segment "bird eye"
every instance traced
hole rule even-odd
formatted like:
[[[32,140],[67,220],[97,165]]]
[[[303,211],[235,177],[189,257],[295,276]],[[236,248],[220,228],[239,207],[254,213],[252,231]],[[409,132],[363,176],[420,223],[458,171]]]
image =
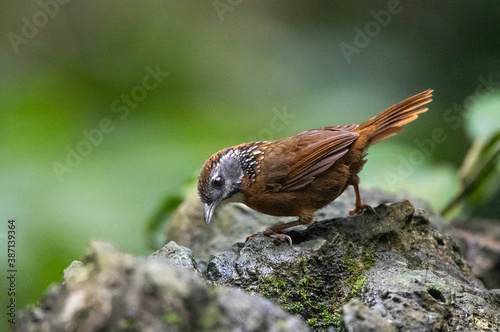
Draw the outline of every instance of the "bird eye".
[[[223,186],[224,180],[219,176],[217,177],[213,180],[213,185],[217,188],[221,188]]]

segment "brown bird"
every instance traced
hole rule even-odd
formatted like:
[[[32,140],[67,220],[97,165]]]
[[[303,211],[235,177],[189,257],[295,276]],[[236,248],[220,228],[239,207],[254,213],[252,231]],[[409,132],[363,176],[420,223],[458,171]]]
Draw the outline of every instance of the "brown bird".
[[[330,203],[343,193],[349,185],[353,186],[356,195],[355,208],[350,211],[350,215],[357,214],[367,210],[374,212],[372,207],[362,202],[358,187],[360,180],[358,175],[366,161],[366,148],[401,131],[404,125],[416,119],[418,114],[428,111],[422,106],[432,101],[432,90],[427,90],[405,100],[389,108],[377,116],[360,125],[334,126],[306,131],[280,140],[246,143],[223,149],[209,158],[204,165],[199,176],[198,193],[205,206],[204,215],[205,223],[209,224],[215,211],[222,203],[240,202],[257,211],[274,216],[298,216],[298,220],[269,227],[260,234],[292,243],[290,237],[277,232],[298,225],[311,225],[314,212]]]

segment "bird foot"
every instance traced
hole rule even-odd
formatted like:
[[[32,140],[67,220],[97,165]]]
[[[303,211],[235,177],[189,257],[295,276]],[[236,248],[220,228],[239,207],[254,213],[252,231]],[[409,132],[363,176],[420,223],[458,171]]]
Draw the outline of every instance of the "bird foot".
[[[349,215],[356,215],[360,214],[365,211],[368,211],[372,213],[376,214],[376,211],[370,205],[366,204],[359,204],[361,205],[356,205],[355,209],[349,211]]]
[[[254,237],[260,235],[275,239],[279,241],[284,243],[287,242],[291,245],[292,245],[292,241],[291,237],[285,234],[281,233],[277,233],[272,230],[268,228],[263,232],[252,235],[247,237],[245,241],[246,242],[253,240]]]
[[[287,242],[290,244],[288,245],[292,245],[292,241],[291,237],[285,234],[281,233],[273,233],[275,234],[264,235],[271,238],[276,239],[279,241],[284,243]]]

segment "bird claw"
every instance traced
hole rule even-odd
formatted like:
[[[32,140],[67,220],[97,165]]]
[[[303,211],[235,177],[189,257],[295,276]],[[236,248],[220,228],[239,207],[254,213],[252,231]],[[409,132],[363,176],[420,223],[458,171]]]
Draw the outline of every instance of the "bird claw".
[[[281,233],[276,233],[267,235],[265,235],[271,238],[276,239],[283,243],[287,241],[291,247],[292,243],[292,241],[291,237],[285,234]]]
[[[291,244],[292,246],[292,241],[291,237],[285,234],[281,233],[276,233],[273,231],[269,229],[268,229],[263,232],[252,235],[247,237],[245,241],[246,242],[252,241],[254,237],[260,235],[275,239],[283,243],[288,242],[290,246]]]
[[[360,204],[362,205],[357,205],[354,210],[350,210],[349,213],[351,216],[360,214],[365,211],[368,211],[374,214],[378,214],[377,213],[374,208],[367,204]]]

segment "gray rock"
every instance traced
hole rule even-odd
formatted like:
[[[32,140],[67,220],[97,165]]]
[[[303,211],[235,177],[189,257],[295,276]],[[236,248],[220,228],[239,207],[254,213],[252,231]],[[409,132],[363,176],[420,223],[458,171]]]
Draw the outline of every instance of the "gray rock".
[[[489,292],[473,274],[452,238],[441,234],[431,227],[428,216],[423,210],[415,209],[409,201],[376,207],[377,214],[365,214],[316,222],[306,230],[286,233],[293,239],[293,247],[268,238],[258,237],[247,243],[234,246],[229,250],[213,254],[208,263],[207,278],[215,285],[234,285],[252,293],[259,293],[271,299],[292,313],[302,316],[317,331],[336,329],[343,327],[358,331],[370,330],[372,323],[386,330],[409,331],[462,331],[466,330],[495,331],[500,327],[500,310],[497,293]],[[358,297],[366,307],[348,302]],[[362,322],[367,316],[372,322]]]
[[[72,264],[71,273],[66,272],[63,284],[53,286],[41,302],[41,306],[23,312],[15,327],[15,331],[170,331],[310,331],[304,322],[289,314],[265,298],[258,296],[251,296],[238,289],[223,287],[215,288],[208,285],[194,273],[186,268],[168,264],[157,259],[146,260],[121,253],[107,243],[93,242],[90,247],[82,264]]]
[[[210,225],[205,225],[203,218],[203,206],[197,194],[196,187],[187,195],[185,200],[173,214],[169,221],[169,226],[166,238],[167,242],[174,241],[178,244],[191,249],[196,259],[207,260],[212,253],[231,249],[233,243],[245,240],[247,236],[260,232],[269,226],[287,221],[295,220],[295,217],[274,217],[257,212],[241,204],[229,204],[218,209]],[[343,194],[330,204],[315,214],[315,220],[325,220],[349,215],[349,210],[354,208],[355,197],[352,188],[348,188]],[[391,194],[378,190],[362,190],[361,192],[364,202],[373,206],[405,199],[409,196],[403,193]],[[412,198],[416,207],[431,211],[429,205],[424,201]],[[441,224],[441,219],[431,213],[436,224]]]
[[[174,241],[170,241],[170,242],[160,249],[152,253],[147,259],[150,260],[155,260],[165,262],[171,265],[180,266],[197,273],[200,274],[198,267],[191,250],[185,247],[177,245]]]
[[[393,332],[397,330],[388,322],[373,310],[371,310],[357,298],[355,298],[345,305],[342,308],[343,319],[342,326],[346,332]]]
[[[464,222],[455,221],[445,227],[445,231],[448,233],[459,243],[462,253],[470,264],[473,272],[485,285],[488,289],[500,288],[500,220],[475,219]]]
[[[63,283],[51,287],[39,306],[23,313],[15,327],[17,331],[93,331],[97,330],[162,331],[309,331],[303,320],[291,315],[300,316],[316,331],[500,331],[500,290],[487,290],[474,275],[453,239],[437,231],[432,225],[440,225],[441,220],[406,201],[376,206],[377,214],[366,213],[351,217],[343,217],[352,206],[354,196],[348,192],[338,200],[316,214],[317,221],[307,229],[295,229],[287,233],[293,240],[293,246],[258,235],[246,243],[231,243],[275,223],[277,219],[259,214],[241,206],[228,207],[220,211],[218,218],[208,227],[203,224],[198,198],[192,195],[179,210],[173,222],[171,232],[181,245],[171,242],[146,259],[123,254],[108,244],[96,242],[92,244],[82,262],[75,261],[65,270]],[[375,206],[377,202],[385,203],[395,197],[376,191],[363,192],[366,202]],[[195,257],[207,260],[203,265],[207,282],[202,279]],[[193,253],[185,245],[194,246]]]
[[[488,291],[483,288],[456,278],[442,270],[431,271],[422,269],[410,269],[385,263],[374,267],[367,275],[367,281],[364,286],[366,290],[360,294],[362,299],[376,312],[387,315],[387,320],[399,330],[406,330],[409,326],[412,331],[435,331],[444,330],[463,331],[467,330],[486,331],[494,331],[500,326],[499,307],[492,299]],[[394,258],[401,262],[406,262],[403,257]]]
[[[63,280],[71,280],[85,277],[80,273],[81,269],[79,269],[85,265],[82,262],[78,261],[73,261],[64,271],[63,276]]]

